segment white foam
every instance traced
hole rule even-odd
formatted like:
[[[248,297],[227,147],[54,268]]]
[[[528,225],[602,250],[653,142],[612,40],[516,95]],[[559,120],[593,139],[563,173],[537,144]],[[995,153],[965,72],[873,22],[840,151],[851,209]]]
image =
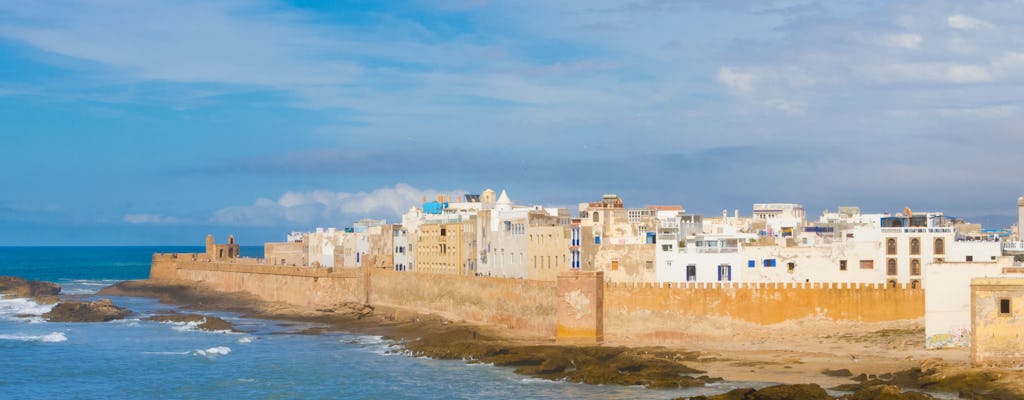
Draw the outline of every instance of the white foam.
[[[43,305],[26,298],[14,298],[8,299],[0,298],[0,318],[14,320],[27,320],[23,317],[14,317],[18,315],[40,316],[45,313],[50,311],[56,304]],[[37,318],[27,318],[28,322],[37,322],[36,319],[40,322],[43,320]]]
[[[143,352],[143,354],[160,355],[187,355],[192,353],[187,351],[186,351],[184,352]]]
[[[243,344],[250,343],[254,340],[252,339],[254,338],[246,336],[248,337],[244,337],[237,340],[237,343]]]
[[[67,337],[61,332],[54,332],[44,335],[30,335],[8,334],[0,335],[0,340],[32,341],[35,341],[47,343],[54,343],[67,341]]]
[[[563,383],[565,382],[555,380],[551,380],[539,378],[523,378],[520,380],[522,383],[535,384],[552,384]]]
[[[194,350],[193,354],[209,358],[215,358],[219,356],[223,356],[228,355],[231,351],[230,347],[222,346],[218,346],[216,347],[212,347],[204,350],[200,349]]]
[[[78,295],[84,295],[95,294],[100,289],[118,282],[117,280],[63,280],[58,282],[62,287],[61,294]]]
[[[198,326],[203,323],[205,323],[205,319],[200,321],[182,322],[166,322],[174,326],[171,328],[180,332],[192,331],[196,331]]]

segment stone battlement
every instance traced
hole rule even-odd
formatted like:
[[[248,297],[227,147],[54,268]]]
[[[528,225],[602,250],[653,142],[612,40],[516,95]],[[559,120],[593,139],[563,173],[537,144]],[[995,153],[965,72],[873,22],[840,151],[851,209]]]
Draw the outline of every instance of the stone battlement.
[[[200,283],[224,292],[246,292],[267,300],[314,308],[345,302],[360,302],[495,326],[529,335],[583,343],[610,340],[653,340],[661,342],[679,341],[695,320],[710,318],[765,325],[810,318],[843,321],[879,322],[922,318],[924,314],[924,289],[869,284],[807,283],[608,283],[602,273],[562,272],[556,281],[544,281],[395,271],[375,268],[322,268],[270,265],[265,260],[247,258],[211,259],[202,254],[154,254],[150,277],[153,281],[186,284]]]

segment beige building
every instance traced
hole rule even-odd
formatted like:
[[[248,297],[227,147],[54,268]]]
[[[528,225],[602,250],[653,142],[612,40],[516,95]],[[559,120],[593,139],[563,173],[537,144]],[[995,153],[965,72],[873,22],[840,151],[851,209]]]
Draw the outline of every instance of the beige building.
[[[654,235],[657,229],[657,212],[665,207],[654,207],[638,210],[627,210],[618,196],[613,194],[605,194],[600,202],[583,203],[579,204],[580,237],[580,269],[584,271],[603,271],[605,280],[617,282],[635,282],[652,281],[656,280]]]
[[[294,266],[304,266],[308,265],[308,248],[304,237],[294,241],[282,242],[268,242],[264,244],[264,257],[268,263],[273,265]]]
[[[415,253],[415,270],[419,272],[465,275],[472,275],[476,273],[476,216],[454,215],[446,218],[436,218],[425,221],[419,228],[414,249]]]
[[[976,365],[1016,368],[1024,367],[1024,278],[976,278],[971,281],[971,310],[972,318],[971,347],[972,362]]]

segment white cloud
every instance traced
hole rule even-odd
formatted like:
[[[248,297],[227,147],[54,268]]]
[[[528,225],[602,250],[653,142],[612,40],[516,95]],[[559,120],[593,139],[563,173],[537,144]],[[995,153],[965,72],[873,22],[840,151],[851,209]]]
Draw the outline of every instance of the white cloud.
[[[132,224],[174,224],[186,222],[188,220],[180,218],[160,215],[141,213],[136,213],[132,214],[124,214],[121,221]]]
[[[220,224],[258,226],[269,226],[295,224],[311,226],[336,226],[366,217],[383,218],[394,220],[411,207],[420,204],[423,198],[432,199],[442,192],[430,189],[424,190],[418,189],[406,184],[398,184],[393,187],[380,188],[369,192],[335,192],[327,190],[300,192],[288,191],[276,200],[264,198],[257,199],[252,205],[225,208],[215,212],[211,221]],[[443,192],[456,198],[462,191]]]
[[[781,99],[772,99],[765,102],[765,105],[791,115],[804,115],[807,110],[807,104],[804,102]]]
[[[892,64],[883,64],[867,65],[856,68],[857,72],[864,78],[870,81],[882,83],[920,82],[929,82],[959,84],[992,82],[993,76],[987,67],[976,65],[952,63],[894,63]]]
[[[960,14],[948,16],[947,21],[948,26],[955,29],[966,30],[971,30],[980,28],[995,29],[994,25],[986,21]]]
[[[752,91],[755,78],[754,74],[749,72],[742,72],[735,69],[723,67],[719,69],[716,75],[716,80],[733,90],[744,93]]]
[[[918,34],[906,33],[899,34],[893,34],[882,36],[882,43],[887,46],[899,48],[914,49],[919,49],[920,45],[923,40],[922,36]]]
[[[998,105],[1000,106],[961,108],[941,108],[936,110],[936,114],[943,117],[956,118],[979,118],[983,119],[994,118],[1005,118],[1014,115],[1019,107],[1011,105]]]

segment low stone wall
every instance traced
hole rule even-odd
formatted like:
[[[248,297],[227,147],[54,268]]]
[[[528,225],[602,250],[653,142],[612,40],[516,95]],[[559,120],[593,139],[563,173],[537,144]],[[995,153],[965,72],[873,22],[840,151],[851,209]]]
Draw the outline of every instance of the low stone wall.
[[[888,288],[881,285],[859,284],[740,284],[736,283],[716,284],[701,283],[681,284],[619,284],[607,284],[604,291],[604,315],[605,337],[614,340],[639,340],[661,342],[676,342],[688,340],[688,332],[696,331],[695,321],[714,319],[720,321],[734,321],[765,325],[808,318],[870,322],[916,319],[924,316],[924,290],[904,287]]]

